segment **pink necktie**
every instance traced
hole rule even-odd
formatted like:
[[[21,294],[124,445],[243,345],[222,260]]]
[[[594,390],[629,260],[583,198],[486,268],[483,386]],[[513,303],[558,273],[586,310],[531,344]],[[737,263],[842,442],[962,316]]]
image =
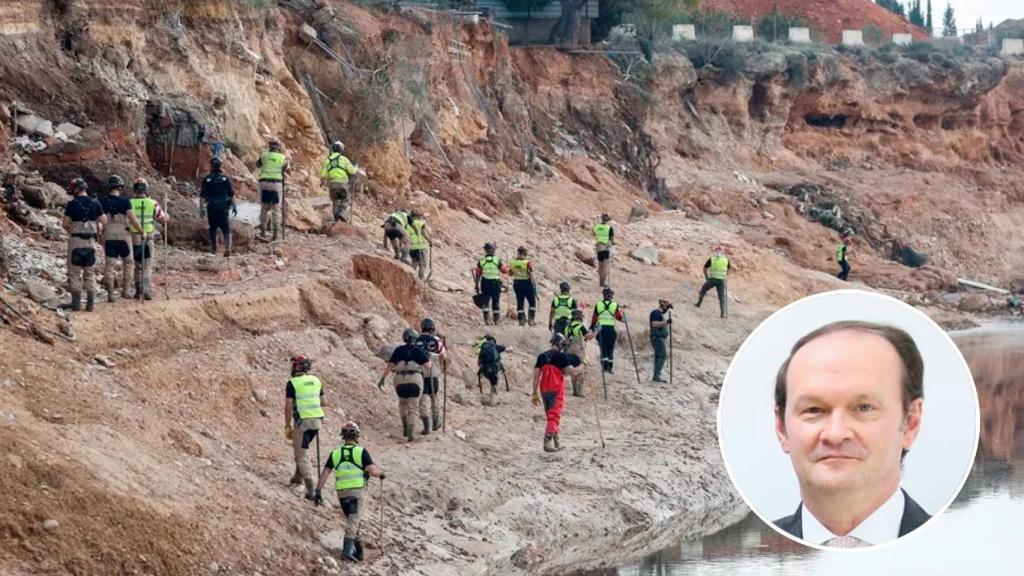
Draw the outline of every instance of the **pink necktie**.
[[[824,546],[839,548],[858,548],[871,546],[865,541],[853,536],[844,536],[842,537],[832,538],[824,542]]]

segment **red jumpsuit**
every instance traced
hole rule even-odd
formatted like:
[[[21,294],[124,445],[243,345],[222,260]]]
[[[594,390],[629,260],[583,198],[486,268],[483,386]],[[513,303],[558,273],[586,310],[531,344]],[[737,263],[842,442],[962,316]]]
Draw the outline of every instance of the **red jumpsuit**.
[[[563,370],[570,366],[578,366],[581,362],[577,356],[554,350],[549,350],[539,355],[535,367],[540,370],[539,392],[542,398],[547,420],[545,435],[554,435],[558,433],[562,409],[563,409],[565,387]]]

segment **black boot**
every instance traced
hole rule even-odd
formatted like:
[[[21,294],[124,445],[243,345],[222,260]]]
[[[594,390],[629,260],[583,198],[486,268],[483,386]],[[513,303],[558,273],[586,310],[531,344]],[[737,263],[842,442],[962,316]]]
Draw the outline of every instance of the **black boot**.
[[[518,322],[520,326],[525,326],[527,323],[527,318],[525,312],[521,310],[517,310],[517,316]]]
[[[536,324],[536,309],[532,308],[530,308],[528,312],[528,322],[530,326],[535,326]]]
[[[81,291],[71,291],[71,299],[70,303],[60,305],[60,309],[68,309],[74,311],[79,311],[81,308]]]
[[[356,538],[354,541],[354,556],[357,561],[363,561],[364,556],[363,555],[363,546],[362,542],[360,538]]]
[[[492,320],[494,325],[498,325],[500,318],[500,311],[498,310],[492,310]]]
[[[342,558],[346,560],[354,562],[358,562],[360,560],[355,555],[355,544],[354,539],[345,537],[343,545]]]
[[[485,310],[483,312],[483,317],[485,325],[489,325],[491,324],[490,319],[490,315],[489,311]]]
[[[403,426],[403,434],[406,438],[408,442],[412,442],[414,438],[414,427],[413,423],[408,421],[404,416],[402,420]]]
[[[421,417],[421,421],[423,426],[421,433],[421,435],[426,435],[430,433],[430,417]]]
[[[442,422],[439,414],[435,412],[433,414],[432,423],[433,421],[432,430],[436,431],[442,428]]]
[[[94,309],[95,303],[95,291],[87,291],[87,298],[85,310],[91,313]]]
[[[141,282],[136,282],[135,285],[135,299],[140,300],[144,299],[143,298],[143,291]]]

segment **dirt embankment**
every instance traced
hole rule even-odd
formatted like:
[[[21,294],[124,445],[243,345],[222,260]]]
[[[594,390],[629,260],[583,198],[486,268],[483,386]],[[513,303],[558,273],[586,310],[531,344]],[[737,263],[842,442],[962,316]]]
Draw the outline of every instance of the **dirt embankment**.
[[[77,139],[34,138],[47,146],[8,144],[9,118],[0,127],[0,165],[6,186],[0,268],[18,291],[31,276],[57,285],[64,241],[53,213],[58,195],[36,197],[36,190],[79,172],[98,185],[112,171],[151,177],[159,200],[166,189],[176,222],[154,302],[105,305],[68,323],[7,289],[3,295],[24,318],[5,308],[1,365],[0,435],[10,450],[0,468],[0,558],[12,573],[337,573],[338,509],[315,510],[285,486],[292,459],[279,430],[286,359],[297,351],[311,356],[328,389],[327,443],[346,418],[360,421],[367,445],[388,472],[383,501],[375,483],[367,503],[366,538],[376,547],[378,505],[385,500],[387,554],[371,549],[365,571],[376,574],[558,573],[622,560],[610,548],[638,555],[728,521],[743,509],[720,464],[713,428],[717,389],[731,354],[761,318],[799,296],[844,285],[829,275],[837,230],[813,215],[836,208],[864,239],[854,261],[854,278],[914,301],[955,309],[948,299],[956,273],[1009,283],[1020,268],[1015,260],[1021,211],[1019,66],[985,61],[956,72],[939,62],[860,63],[831,53],[805,63],[808,82],[798,86],[772,55],[758,59],[742,77],[727,81],[678,57],[663,57],[642,86],[605,57],[535,49],[512,50],[488,27],[425,13],[385,14],[342,3],[292,3],[309,9],[252,9],[226,1],[164,3],[79,1],[63,3],[26,2],[0,9],[0,97],[50,120],[73,122],[85,129]],[[598,297],[594,270],[574,255],[590,251],[589,225],[602,210],[615,216],[619,244],[613,281],[629,313],[640,373],[638,385],[623,335],[607,402],[598,396],[599,372],[591,371],[589,398],[568,400],[561,454],[541,453],[542,414],[528,403],[531,357],[546,347],[545,329],[502,325],[494,333],[520,353],[507,358],[512,391],[485,407],[477,390],[469,342],[483,333],[468,297],[469,271],[485,240],[498,241],[501,253],[525,243],[536,264],[542,317],[557,282],[567,278],[588,305]],[[275,246],[244,243],[241,255],[225,262],[199,253],[203,228],[188,187],[216,141],[228,144],[228,172],[238,177],[243,197],[254,199],[252,163],[269,134],[282,137],[294,163],[292,223],[308,232]],[[449,430],[406,445],[399,439],[395,399],[373,387],[383,365],[373,353],[425,313],[434,316],[454,351],[449,373]],[[371,175],[366,194],[357,198],[354,225],[326,226],[316,174],[322,150],[318,114]],[[430,284],[416,284],[408,270],[378,248],[380,216],[400,205],[423,209],[433,230],[435,274]],[[678,300],[673,386],[650,384],[646,313],[665,294]],[[720,323],[715,310],[689,307],[706,255],[720,241],[732,249],[731,317]],[[894,239],[928,252],[935,265],[915,270],[891,261],[884,243]],[[655,267],[627,256],[641,245],[658,251]],[[299,35],[307,23],[337,58]],[[596,440],[598,413],[608,447]],[[26,317],[54,333],[30,329]]]

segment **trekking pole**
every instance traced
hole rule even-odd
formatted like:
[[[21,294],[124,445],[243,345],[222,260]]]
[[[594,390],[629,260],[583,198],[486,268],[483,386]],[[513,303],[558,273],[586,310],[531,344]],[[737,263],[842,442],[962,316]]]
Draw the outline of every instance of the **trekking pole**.
[[[385,503],[384,499],[383,478],[380,478],[380,512],[379,535],[379,544],[381,551],[381,556],[383,556],[385,551],[384,530],[384,507]]]
[[[503,376],[506,386],[506,391],[510,393],[509,379],[508,381],[507,372],[502,366],[502,372]]]
[[[317,459],[316,460],[317,464],[314,470],[319,470],[321,465],[320,462],[321,462],[319,434],[320,429],[317,429],[316,438],[316,455]],[[322,425],[322,419],[321,422]]]
[[[141,280],[139,286],[141,293],[136,295],[136,297],[141,303],[145,303],[145,295],[148,290],[148,280],[147,253],[148,243],[145,231],[145,225],[144,221],[145,209],[143,209],[143,217],[141,222],[142,228],[141,232],[142,232],[141,256],[139,264],[142,268],[142,271],[140,276]]]
[[[602,359],[600,368],[603,388],[604,401],[608,401],[607,386],[605,374],[604,363],[603,357]]]
[[[478,370],[477,376],[478,382],[478,388],[481,395],[482,393],[482,386],[481,375],[479,369]]]
[[[165,278],[165,282],[164,289],[165,299],[169,299],[167,280],[169,278],[167,266],[168,236],[170,214],[166,188],[163,193],[163,208],[168,218],[168,222],[165,222],[163,226],[163,248],[161,256],[162,260],[161,271]]]
[[[429,281],[431,278],[433,273],[432,254],[432,250],[433,244],[431,241],[429,245],[428,260],[428,264],[429,270],[426,276],[425,281]]]
[[[442,429],[443,433],[446,432],[446,417],[447,395],[447,362],[446,358],[442,361],[443,383],[443,402]],[[441,339],[447,355],[446,338],[442,335]]]
[[[630,345],[631,353],[635,369],[638,386],[640,385],[640,380],[638,366],[635,354],[635,351],[630,331],[627,317],[623,314],[623,321],[626,327],[627,333],[627,337]]]
[[[600,421],[599,410],[596,396],[591,395],[591,397],[595,412],[595,417],[599,433],[599,437],[601,442],[602,448],[606,448],[605,439],[604,441],[602,427]],[[590,364],[590,360],[589,356],[586,352],[586,342],[583,343],[584,351],[584,362],[588,367]],[[603,368],[602,371],[602,381],[603,377]]]
[[[286,176],[282,171],[282,187],[280,203],[281,215],[281,241],[285,240],[285,232],[287,220],[286,199]]]
[[[672,317],[671,309],[668,311],[669,323],[668,325],[669,329],[669,382],[671,387],[673,380],[673,330],[671,321]]]

